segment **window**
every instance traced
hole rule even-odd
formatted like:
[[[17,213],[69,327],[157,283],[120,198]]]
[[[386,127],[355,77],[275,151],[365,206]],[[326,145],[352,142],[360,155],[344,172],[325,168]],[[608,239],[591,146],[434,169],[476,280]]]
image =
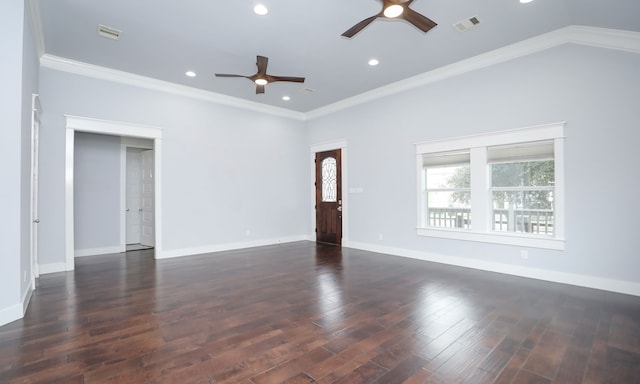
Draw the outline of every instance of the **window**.
[[[426,187],[424,191],[427,211],[426,217],[426,225],[431,227],[450,228],[470,228],[470,163],[468,151],[459,152],[430,154],[424,154],[423,159],[424,174]]]
[[[564,249],[563,206],[564,187],[563,160],[564,123],[555,124],[416,144],[419,194],[418,209],[418,235],[556,249]]]
[[[554,208],[553,199],[555,179],[553,151],[553,141],[529,143],[491,147],[487,149],[492,207],[492,231],[530,233],[544,235],[553,237],[554,217]]]

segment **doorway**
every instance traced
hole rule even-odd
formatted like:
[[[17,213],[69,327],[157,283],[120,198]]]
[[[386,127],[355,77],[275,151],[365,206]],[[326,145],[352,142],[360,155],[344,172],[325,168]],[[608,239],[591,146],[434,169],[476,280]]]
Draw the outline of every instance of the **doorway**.
[[[316,241],[336,245],[342,245],[342,213],[343,209],[342,202],[342,171],[341,150],[338,149],[321,152],[317,152],[315,156],[315,193],[316,221],[315,225],[316,235]]]
[[[144,126],[134,124],[102,120],[72,116],[66,116],[65,157],[65,270],[70,271],[75,269],[74,252],[74,201],[73,197],[74,185],[74,135],[76,131],[112,135],[123,137],[128,137],[149,139],[153,141],[154,155],[154,177],[153,181],[154,191],[154,205],[153,209],[155,222],[154,237],[155,258],[162,258],[161,213],[161,192],[160,188],[161,183],[162,129],[156,127]]]

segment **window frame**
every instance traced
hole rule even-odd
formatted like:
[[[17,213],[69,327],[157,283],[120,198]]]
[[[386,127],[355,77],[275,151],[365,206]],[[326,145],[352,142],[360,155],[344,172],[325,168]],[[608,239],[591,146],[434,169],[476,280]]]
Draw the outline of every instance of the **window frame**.
[[[564,152],[564,132],[565,122],[555,123],[461,137],[416,143],[417,187],[417,235],[421,236],[491,243],[560,250],[565,250],[565,227],[564,204],[565,199]],[[494,231],[491,218],[493,212],[487,148],[502,145],[509,145],[547,140],[553,141],[554,151],[554,176],[555,180],[554,193],[554,236]],[[471,194],[471,212],[473,220],[471,229],[428,227],[428,217],[424,218],[427,202],[423,196],[425,189],[423,155],[467,150],[470,154]]]

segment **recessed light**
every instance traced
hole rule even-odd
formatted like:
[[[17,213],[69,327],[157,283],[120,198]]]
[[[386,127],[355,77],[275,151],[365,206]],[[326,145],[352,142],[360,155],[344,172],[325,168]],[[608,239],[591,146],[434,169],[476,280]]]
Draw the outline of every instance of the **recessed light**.
[[[191,77],[196,77],[196,73],[193,71],[187,71],[185,74],[186,76]]]
[[[388,18],[394,18],[399,16],[403,13],[404,9],[402,5],[396,4],[395,4],[388,7],[384,10],[384,16]]]
[[[282,100],[287,101],[289,101],[291,98],[288,96],[284,96],[283,95]]]
[[[261,4],[258,4],[254,6],[253,10],[255,14],[262,16],[268,14],[268,9],[265,5]]]
[[[371,59],[368,61],[368,65],[373,66],[377,66],[379,63],[380,62],[376,59]]]
[[[524,4],[532,2],[534,0],[520,0],[520,3]]]

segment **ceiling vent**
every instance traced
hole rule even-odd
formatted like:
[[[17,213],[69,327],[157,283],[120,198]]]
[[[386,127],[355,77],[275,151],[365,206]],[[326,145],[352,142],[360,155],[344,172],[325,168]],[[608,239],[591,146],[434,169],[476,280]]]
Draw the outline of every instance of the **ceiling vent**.
[[[477,15],[469,18],[462,20],[452,25],[460,32],[468,31],[467,30],[480,24],[480,21]]]
[[[98,31],[97,31],[99,36],[114,40],[119,40],[119,39],[121,35],[122,31],[109,27],[103,25],[99,25],[98,27]]]

